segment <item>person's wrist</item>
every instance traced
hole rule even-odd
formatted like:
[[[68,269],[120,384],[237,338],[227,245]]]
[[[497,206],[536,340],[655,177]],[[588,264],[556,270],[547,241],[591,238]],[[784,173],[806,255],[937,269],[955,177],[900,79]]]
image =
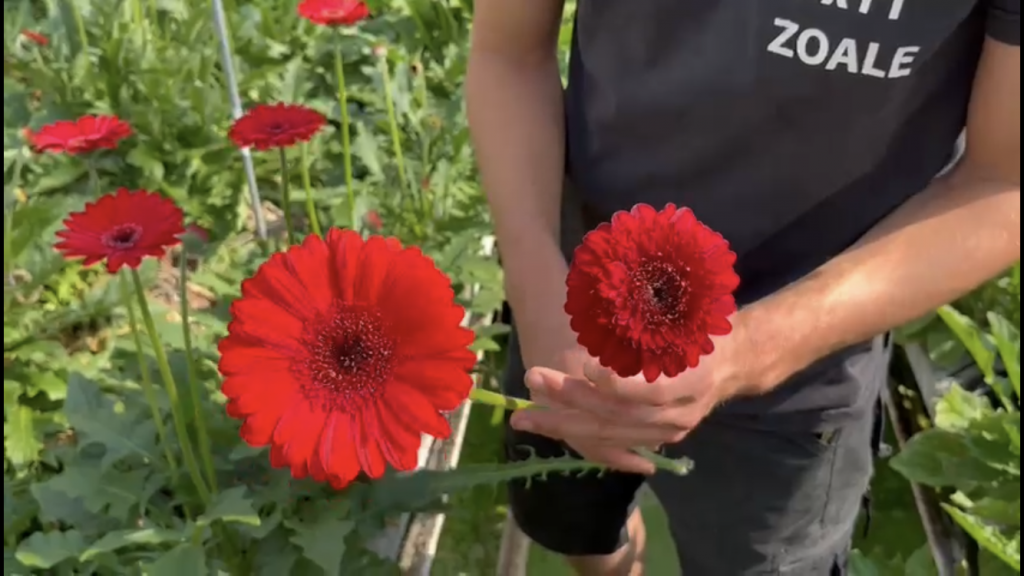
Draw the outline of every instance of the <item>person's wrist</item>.
[[[769,372],[767,359],[759,342],[756,323],[750,314],[741,309],[730,320],[734,328],[729,335],[719,338],[713,355],[721,355],[715,359],[716,369],[715,375],[721,403],[737,397],[759,396],[770,389],[769,379],[765,375]]]

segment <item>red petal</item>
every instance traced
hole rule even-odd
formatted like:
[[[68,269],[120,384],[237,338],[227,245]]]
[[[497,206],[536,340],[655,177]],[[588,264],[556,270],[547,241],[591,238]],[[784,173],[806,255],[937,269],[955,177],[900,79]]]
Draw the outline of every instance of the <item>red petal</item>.
[[[451,427],[447,419],[439,413],[426,396],[418,390],[402,382],[392,382],[387,385],[383,400],[391,410],[402,415],[413,428],[440,439],[447,439],[451,434]]]

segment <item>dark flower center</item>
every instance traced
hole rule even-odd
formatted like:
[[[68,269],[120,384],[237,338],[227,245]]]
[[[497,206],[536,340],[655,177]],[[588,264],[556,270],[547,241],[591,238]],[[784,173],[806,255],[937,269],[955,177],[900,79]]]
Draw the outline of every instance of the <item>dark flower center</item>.
[[[117,250],[125,250],[135,247],[142,235],[142,227],[136,224],[122,224],[107,232],[102,238],[102,242],[106,247]]]
[[[273,134],[280,134],[286,132],[288,128],[285,124],[278,122],[274,122],[267,125],[266,130]]]
[[[688,283],[681,272],[686,272],[667,263],[654,260],[645,260],[630,274],[633,285],[633,298],[638,300],[647,322],[658,324],[676,321],[685,310],[686,304]]]
[[[326,314],[321,314],[306,323],[301,340],[305,353],[293,366],[302,394],[314,407],[327,411],[353,411],[379,395],[395,367],[397,342],[391,335],[379,312],[371,307],[337,301]]]

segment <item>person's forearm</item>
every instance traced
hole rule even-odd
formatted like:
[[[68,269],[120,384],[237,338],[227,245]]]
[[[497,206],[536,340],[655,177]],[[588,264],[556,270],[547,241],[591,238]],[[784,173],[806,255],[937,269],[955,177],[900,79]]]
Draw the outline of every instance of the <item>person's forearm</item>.
[[[559,248],[559,225],[564,166],[564,126],[561,82],[555,57],[538,61],[511,62],[505,58],[475,52],[470,58],[466,87],[469,122],[483,184],[490,207],[505,275],[507,298],[520,328],[533,334],[568,331],[567,321],[560,312],[565,298],[565,279],[568,268]]]
[[[1006,269],[1020,258],[1020,182],[986,178],[962,166],[928,188],[874,228],[864,239],[805,279],[737,314],[737,323],[748,345],[750,364],[742,368],[752,394],[763,392],[783,383],[790,376],[824,356],[900,326],[954,300]]]

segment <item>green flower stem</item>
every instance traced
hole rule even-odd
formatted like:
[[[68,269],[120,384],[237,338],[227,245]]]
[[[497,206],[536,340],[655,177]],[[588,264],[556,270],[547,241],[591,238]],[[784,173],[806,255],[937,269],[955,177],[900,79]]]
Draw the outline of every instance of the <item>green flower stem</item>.
[[[25,148],[19,148],[14,164],[12,178],[10,182],[10,186],[13,192],[13,197],[9,209],[5,201],[4,242],[4,270],[5,280],[13,287],[15,283],[13,276],[14,263],[13,250],[13,236],[15,213],[20,202],[19,197],[22,171],[26,160]],[[5,310],[6,306],[7,291],[5,289]]]
[[[144,9],[142,4],[142,0],[133,0],[132,5],[132,13],[136,29],[141,32],[144,28],[145,17],[144,13]]]
[[[473,402],[503,408],[507,410],[517,410],[537,408],[534,402],[528,400],[509,397],[501,394],[478,388],[473,388],[470,393],[469,399]],[[633,452],[652,463],[656,468],[680,476],[688,474],[693,469],[693,463],[689,458],[672,459],[645,448],[634,448]]]
[[[384,91],[385,101],[389,124],[390,133],[396,165],[403,188],[411,186],[407,176],[401,136],[394,104],[389,66],[386,55],[381,55],[379,65]]]
[[[528,400],[510,397],[474,386],[470,393],[469,399],[476,403],[502,408],[506,410],[517,410],[530,408],[536,405]]]
[[[350,121],[348,109],[348,101],[341,48],[342,35],[338,32],[335,45],[334,58],[335,72],[337,83],[341,122],[341,131],[343,154],[344,175],[350,214],[350,227],[355,230],[359,230],[359,224],[357,220],[356,193],[354,186],[350,130]]]
[[[183,459],[190,476],[204,504],[209,505],[211,498],[210,493],[203,479],[192,447],[185,420],[181,410],[177,387],[164,349],[161,342],[145,295],[145,291],[140,277],[136,269],[132,269],[131,273],[138,303],[145,327],[149,337],[165,387],[170,402],[175,430],[182,453]]]
[[[97,198],[101,195],[100,181],[93,157],[88,157],[85,161],[88,176],[89,186],[90,188]]]
[[[291,216],[290,203],[290,189],[288,179],[288,168],[285,147],[280,147],[279,152],[281,172],[281,185],[282,207],[286,230],[286,242],[288,246],[294,245],[294,230]]]
[[[301,147],[301,173],[303,184],[305,191],[307,216],[310,222],[313,233],[319,236],[323,236],[319,221],[313,196],[308,160],[308,143],[303,143]]]
[[[197,373],[191,337],[188,292],[188,261],[186,248],[183,244],[179,255],[180,261],[179,275],[180,291],[180,312],[183,331],[183,339],[187,370],[197,432],[199,449],[207,475],[210,488],[214,494],[218,491],[216,473],[212,453],[212,444],[208,433],[205,416],[203,412],[203,397],[200,390],[200,382]]]
[[[160,443],[163,448],[171,471],[176,473],[177,467],[168,439],[162,415],[159,408],[158,400],[143,347],[131,292],[131,288],[125,275],[121,274],[118,278],[121,298],[128,314],[129,326],[136,352],[137,362],[139,367],[141,384],[145,398],[150,408]]]
[[[78,2],[75,0],[69,0],[67,3],[76,27],[79,38],[80,47],[84,51],[90,47],[88,39],[85,23],[81,13],[78,7]]]

